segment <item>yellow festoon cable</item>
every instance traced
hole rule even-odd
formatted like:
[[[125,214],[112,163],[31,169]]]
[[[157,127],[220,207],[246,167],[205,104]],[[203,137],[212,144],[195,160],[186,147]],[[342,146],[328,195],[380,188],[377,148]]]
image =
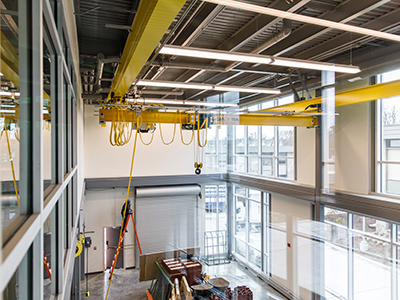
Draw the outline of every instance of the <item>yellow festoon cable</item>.
[[[187,143],[184,142],[182,129],[182,125],[180,122],[180,130],[181,140],[183,144],[187,146],[191,144],[193,140],[194,136],[194,125],[192,128],[192,133],[190,141]],[[180,121],[181,119],[180,117],[181,113],[178,109],[179,119]]]
[[[113,115],[112,113],[112,118],[110,130],[110,134],[109,139],[110,143],[112,146],[116,146],[115,142],[114,144],[113,142],[112,135],[114,131],[115,133],[114,129],[115,123],[115,111],[116,110],[112,109]]]
[[[143,141],[141,132],[139,130],[139,136],[142,143],[146,146],[150,145],[152,142],[154,137],[155,127],[154,128],[151,132],[151,138],[149,142],[147,143],[146,143]]]
[[[8,134],[7,125],[5,121],[4,124],[4,129],[6,136],[7,143],[10,160],[12,172],[14,184],[15,192],[17,200],[18,205],[19,207],[19,197],[18,193],[17,186],[14,169],[13,159],[12,157],[10,144]],[[6,122],[6,119],[5,120]]]
[[[133,122],[126,121],[127,117],[127,110],[124,108],[119,107],[115,108],[112,108],[113,114],[110,131],[110,144],[113,146],[121,146],[126,145],[130,141],[132,134],[133,126]]]
[[[198,143],[199,147],[204,148],[207,144],[207,136],[208,124],[208,120],[207,116],[200,127],[199,113],[197,116],[198,125],[197,127],[197,131]],[[205,125],[205,131],[206,129],[205,135],[206,135],[204,144],[202,145],[200,141],[200,129],[202,129]]]
[[[160,130],[160,133],[161,139],[164,145],[169,145],[174,141],[176,132],[176,127],[178,115],[178,113],[176,113],[175,118],[174,129],[173,136],[171,141],[167,143],[165,142],[163,137],[161,123],[160,118],[160,114],[158,111],[158,118]]]
[[[129,196],[131,183],[133,169],[135,154],[136,150],[137,140],[139,129],[141,125],[141,121],[142,119],[140,115],[137,119],[137,120],[134,145],[132,156],[130,172],[129,179],[128,187],[127,191],[127,195],[125,203],[125,208],[123,216],[123,220],[125,220],[125,218]],[[112,272],[110,279],[105,300],[107,300],[108,295],[112,281],[113,277],[113,273]],[[119,244],[121,240],[123,230],[123,226],[121,226],[118,245],[120,245]],[[114,266],[116,266],[117,261],[119,253],[119,248],[118,250],[115,259]]]

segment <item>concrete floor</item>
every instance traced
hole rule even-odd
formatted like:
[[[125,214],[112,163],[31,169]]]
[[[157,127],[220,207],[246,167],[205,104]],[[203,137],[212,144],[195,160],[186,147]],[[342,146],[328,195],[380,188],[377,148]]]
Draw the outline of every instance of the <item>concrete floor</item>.
[[[253,300],[286,300],[286,298],[272,288],[267,284],[252,273],[236,262],[231,262],[230,264],[211,266],[204,265],[203,270],[207,275],[221,277],[230,282],[230,287],[233,288],[239,285],[247,285],[253,292]],[[130,269],[126,270],[118,269],[114,272],[113,280],[109,292],[108,299],[131,300],[147,300],[146,291],[150,286],[152,282],[139,282],[139,269]],[[89,298],[94,299],[105,299],[109,282],[108,278],[109,274],[107,271],[103,273],[93,274],[88,276]],[[81,283],[81,299],[85,299],[86,283],[84,279]]]

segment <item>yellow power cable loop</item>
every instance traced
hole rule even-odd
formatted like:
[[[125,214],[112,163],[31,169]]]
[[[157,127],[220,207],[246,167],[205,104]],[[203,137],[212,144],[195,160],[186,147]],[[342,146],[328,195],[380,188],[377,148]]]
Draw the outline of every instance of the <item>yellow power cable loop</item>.
[[[116,145],[113,141],[113,133],[115,133],[114,129],[115,125],[115,109],[112,109],[112,118],[110,130],[110,134],[109,139],[110,143],[112,146],[116,146]]]
[[[123,146],[127,144],[130,140],[132,136],[133,126],[133,121],[131,122],[126,121],[127,119],[127,109],[122,107],[112,107],[112,119],[110,131],[110,144],[113,146]]]
[[[149,142],[147,143],[146,143],[143,141],[141,132],[139,130],[139,136],[142,143],[146,146],[150,145],[152,142],[154,137],[155,129],[155,127],[151,132],[151,138]]]
[[[179,126],[180,124],[180,130],[181,140],[183,144],[187,146],[191,144],[193,140],[194,136],[194,125],[192,128],[192,133],[190,141],[188,143],[184,142],[183,135],[182,124],[180,121]],[[179,116],[179,120],[181,120],[181,113],[178,109]]]
[[[200,127],[200,121],[199,114],[197,114],[197,132],[198,146],[202,148],[203,148],[207,145],[207,141],[208,125],[208,120],[207,116]],[[205,135],[206,135],[204,144],[202,145],[200,141],[200,129],[202,129],[205,125],[205,131],[206,129]]]
[[[161,122],[160,118],[160,114],[158,111],[158,118],[160,130],[160,133],[161,139],[164,145],[169,145],[174,141],[176,132],[176,127],[178,115],[178,113],[176,113],[175,118],[174,129],[173,136],[171,141],[167,143],[164,140],[162,130]]]
[[[127,209],[127,205],[129,197],[131,183],[133,168],[135,155],[137,142],[137,138],[139,130],[141,124],[139,126],[139,121],[141,122],[141,117],[140,115],[137,119],[136,126],[135,138],[132,156],[130,172],[126,199],[125,204],[125,209],[126,207]],[[110,279],[105,300],[108,300],[107,299],[112,281],[113,277],[113,273],[112,272]],[[121,240],[123,230],[123,226],[121,226],[120,232],[118,246]],[[116,266],[117,261],[119,253],[119,249],[115,255],[115,261],[114,266]],[[126,209],[124,210],[123,219],[124,221],[125,219]]]
[[[4,123],[4,129],[6,136],[7,143],[11,166],[13,178],[15,191],[16,196],[18,205],[19,207],[19,196],[17,187],[16,178],[14,170],[13,158],[12,157],[10,144],[8,134],[7,125],[5,121]]]

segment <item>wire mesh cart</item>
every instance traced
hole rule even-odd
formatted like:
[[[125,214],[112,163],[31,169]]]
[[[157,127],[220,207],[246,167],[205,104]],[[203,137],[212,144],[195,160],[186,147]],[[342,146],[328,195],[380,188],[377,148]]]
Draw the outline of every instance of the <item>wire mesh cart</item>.
[[[209,265],[214,265],[225,264],[230,263],[228,256],[227,233],[224,229],[219,231],[205,231],[205,262]]]

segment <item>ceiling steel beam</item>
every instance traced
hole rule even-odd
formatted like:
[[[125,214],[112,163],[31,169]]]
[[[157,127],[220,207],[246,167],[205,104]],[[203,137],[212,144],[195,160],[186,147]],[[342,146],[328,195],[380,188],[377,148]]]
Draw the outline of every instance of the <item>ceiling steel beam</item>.
[[[311,48],[301,52],[292,57],[302,59],[325,59],[330,53],[334,53],[335,50],[343,50],[345,46],[353,48],[359,43],[363,43],[366,41],[370,41],[375,39],[372,37],[360,36],[362,37],[355,38],[352,33],[345,32],[337,36]],[[382,16],[378,17],[371,21],[366,23],[365,26],[379,30],[385,31],[400,25],[400,22],[398,18],[398,13],[400,12],[400,8],[393,11]]]
[[[370,29],[352,25],[344,24],[324,19],[321,19],[279,10],[246,3],[241,2],[233,0],[203,0],[203,1],[216,4],[224,5],[235,8],[253,12],[258,13],[274,16],[280,18],[284,18],[304,23],[312,24],[313,25],[335,29],[373,37],[397,42],[400,42],[400,35],[392,34],[375,30]]]
[[[110,93],[107,99],[111,99],[111,93],[114,93],[116,97],[122,98],[136,79],[139,73],[174,19],[186,1],[184,0],[149,0],[145,1],[141,1],[129,35],[122,55],[120,64],[115,75],[114,80],[112,84]]]
[[[248,43],[267,30],[271,27],[275,25],[283,19],[279,18],[274,18],[274,17],[261,14],[257,14],[253,19],[217,47],[217,49],[232,51],[237,51],[241,47]],[[288,9],[288,4],[284,1],[275,1],[272,7],[275,9],[284,10],[289,12],[293,12],[297,10],[307,4],[311,0],[302,0],[292,6]]]
[[[356,2],[348,2],[339,7],[335,12],[339,11],[341,13],[337,15],[333,12],[332,12],[324,17],[329,19],[334,20],[340,23],[347,23],[368,12],[390,1],[391,0],[383,0],[379,1],[373,0],[365,0],[365,1],[354,3]],[[288,52],[322,35],[331,31],[329,27],[320,31],[320,28],[305,24],[298,29],[289,42],[283,42],[282,50],[274,53],[274,56],[279,56]],[[296,32],[300,30],[302,32]]]

